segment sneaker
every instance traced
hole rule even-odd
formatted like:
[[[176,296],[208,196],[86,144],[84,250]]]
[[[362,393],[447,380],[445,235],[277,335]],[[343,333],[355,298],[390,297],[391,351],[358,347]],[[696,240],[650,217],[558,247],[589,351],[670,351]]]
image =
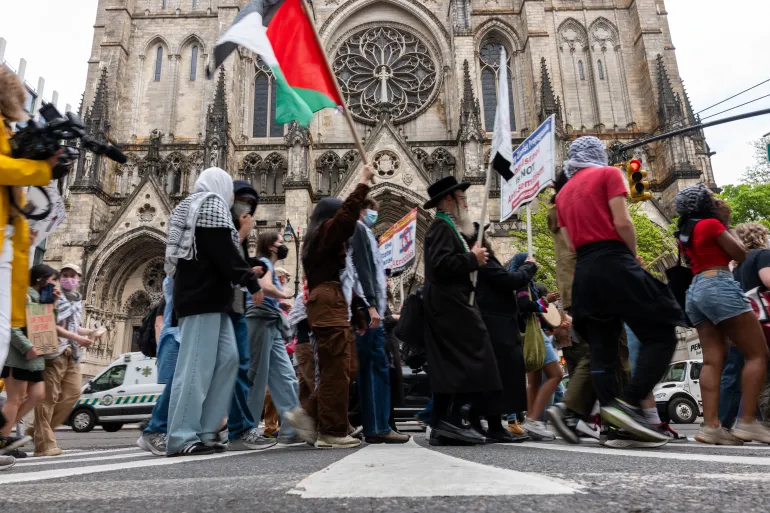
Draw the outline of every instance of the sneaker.
[[[265,438],[274,439],[278,439],[280,436],[280,431],[277,431],[272,433],[264,432],[262,436]]]
[[[147,451],[157,456],[166,456],[166,435],[162,433],[142,433],[142,434],[137,441],[136,444],[140,449]]]
[[[0,457],[0,471],[6,470],[9,469],[15,465],[16,461],[16,459],[12,456],[3,455],[1,456]]]
[[[63,454],[63,452],[60,448],[56,447],[53,448],[45,451],[39,452],[36,451],[34,454],[35,457],[53,457],[58,456]]]
[[[524,430],[518,420],[514,420],[516,421],[510,422],[508,424],[508,430],[511,434],[520,436],[525,435],[527,434],[525,430]]]
[[[351,429],[349,429],[349,436],[356,438],[360,440],[363,438],[363,426],[359,426],[355,428],[354,429],[351,425]]]
[[[588,422],[586,422],[581,419],[576,426],[576,430],[579,436],[593,438],[597,440],[601,440],[601,433],[602,425],[600,416],[596,415]]]
[[[577,424],[581,420],[564,405],[560,403],[553,406],[547,409],[547,416],[556,433],[569,443],[574,444],[580,443],[580,439],[577,430]]]
[[[19,449],[14,449],[7,454],[17,459],[22,459],[27,458],[28,454],[26,452]]]
[[[723,445],[738,446],[743,445],[743,441],[737,438],[721,426],[716,428],[709,427],[705,423],[701,423],[699,433],[694,437],[696,441],[707,444],[716,445]]]
[[[228,445],[228,449],[232,451],[260,450],[269,448],[275,445],[278,441],[275,439],[267,438],[261,435],[257,429],[253,428],[235,439],[229,441]]]
[[[316,428],[317,424],[315,420],[301,408],[295,408],[295,409],[284,414],[285,419],[292,425],[302,440],[311,444],[315,443],[319,435]]]
[[[350,436],[338,437],[330,435],[318,434],[318,438],[314,444],[316,448],[328,449],[337,448],[353,448],[357,447],[361,444],[361,440],[354,438]]]
[[[527,417],[522,425],[523,428],[533,441],[543,440],[544,441],[551,441],[555,440],[555,435],[547,429],[545,422],[530,419]]]
[[[770,444],[770,428],[764,424],[758,421],[747,423],[739,420],[730,432],[735,437],[746,442],[755,441]]]
[[[18,448],[23,446],[32,440],[31,437],[27,436],[16,437],[10,436],[6,437],[4,436],[0,436],[0,455],[8,454]]]
[[[190,456],[211,455],[215,453],[215,448],[208,446],[201,442],[195,442],[183,448],[181,451],[166,455],[169,457],[186,456]]]
[[[634,407],[621,400],[617,400],[615,404],[611,406],[602,407],[600,411],[602,419],[606,422],[635,435],[641,439],[646,441],[655,442],[668,441],[669,437],[661,433],[656,430],[654,425],[649,424],[646,419],[641,408]]]
[[[385,434],[381,434],[370,436],[365,436],[365,441],[369,444],[401,444],[406,443],[412,438],[408,435],[402,434],[392,430]]]
[[[612,448],[618,448],[622,449],[627,448],[655,448],[663,446],[668,442],[668,440],[656,442],[648,441],[643,440],[631,433],[613,427],[609,427],[607,434],[607,439],[602,445]]]
[[[306,442],[296,433],[290,436],[281,434],[276,440],[279,445],[286,446],[304,445]]]
[[[672,428],[670,426],[668,422],[663,422],[655,426],[655,429],[669,437],[670,441],[682,442],[686,442],[688,440],[686,436],[680,434]]]

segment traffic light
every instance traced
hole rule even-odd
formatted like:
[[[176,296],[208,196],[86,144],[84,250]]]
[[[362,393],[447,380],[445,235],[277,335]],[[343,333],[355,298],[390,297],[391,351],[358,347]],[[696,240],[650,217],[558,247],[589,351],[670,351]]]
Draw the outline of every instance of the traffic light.
[[[647,176],[647,171],[641,169],[642,163],[638,159],[634,159],[625,162],[617,166],[626,172],[630,190],[630,200],[635,203],[652,199],[652,195],[648,190],[650,183],[643,179]]]

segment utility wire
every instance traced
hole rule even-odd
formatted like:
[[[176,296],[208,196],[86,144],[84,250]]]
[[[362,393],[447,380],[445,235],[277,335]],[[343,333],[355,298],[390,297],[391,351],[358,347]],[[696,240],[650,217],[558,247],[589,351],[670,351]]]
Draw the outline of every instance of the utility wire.
[[[762,96],[739,105],[730,108],[708,116],[701,118],[701,121],[708,119],[727,112],[741,107],[760,100],[765,98],[770,97],[770,93],[766,95]]]

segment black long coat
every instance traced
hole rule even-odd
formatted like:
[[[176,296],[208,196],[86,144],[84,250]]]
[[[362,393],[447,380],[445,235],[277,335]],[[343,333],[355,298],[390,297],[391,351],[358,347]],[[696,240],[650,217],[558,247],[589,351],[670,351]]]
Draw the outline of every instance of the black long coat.
[[[536,272],[536,265],[528,262],[514,272],[508,272],[495,257],[490,257],[487,264],[480,268],[477,286],[478,303],[494,350],[503,387],[501,392],[488,399],[489,407],[487,413],[513,413],[527,410],[526,382],[526,371],[518,320],[518,308],[516,290],[527,285]]]
[[[468,305],[472,287],[470,273],[480,267],[473,253],[467,252],[453,229],[446,221],[436,218],[427,231],[425,242],[425,281],[423,294],[425,325],[424,329],[429,375],[433,392],[447,394],[499,391],[502,387],[494,351],[478,307]]]

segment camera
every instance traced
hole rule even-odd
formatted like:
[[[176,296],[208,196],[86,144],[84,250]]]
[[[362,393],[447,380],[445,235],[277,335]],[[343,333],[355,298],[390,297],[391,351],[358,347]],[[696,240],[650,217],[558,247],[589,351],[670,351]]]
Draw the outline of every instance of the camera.
[[[66,145],[61,142],[80,140],[80,147],[99,155],[103,155],[112,160],[121,164],[127,161],[126,156],[112,144],[100,142],[86,134],[86,128],[80,117],[71,112],[67,112],[65,118],[52,103],[45,103],[39,111],[46,124],[31,120],[10,139],[10,143],[12,150],[12,157],[34,160],[47,160],[56,154],[60,150],[64,150],[59,159],[59,163],[53,170],[52,176],[55,180],[64,176],[70,171],[72,162],[78,156],[78,148],[73,145]]]

